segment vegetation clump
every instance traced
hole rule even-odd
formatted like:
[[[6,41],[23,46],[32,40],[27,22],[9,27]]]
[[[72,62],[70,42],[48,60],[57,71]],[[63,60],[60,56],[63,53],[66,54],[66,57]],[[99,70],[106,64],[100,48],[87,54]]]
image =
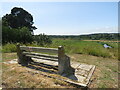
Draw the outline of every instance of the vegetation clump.
[[[34,37],[34,41],[38,44],[36,45],[44,46],[52,43],[51,37],[50,39],[49,36],[48,36],[44,34],[38,34],[40,35],[35,35]]]

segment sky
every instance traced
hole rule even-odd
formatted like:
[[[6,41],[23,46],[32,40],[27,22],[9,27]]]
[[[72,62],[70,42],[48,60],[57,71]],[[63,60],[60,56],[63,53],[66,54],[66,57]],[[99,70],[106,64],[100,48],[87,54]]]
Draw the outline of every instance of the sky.
[[[36,28],[38,29],[34,30],[34,34],[37,34],[44,33],[48,35],[79,35],[83,34],[100,33],[117,33],[118,31],[118,2],[3,2],[1,3],[1,7],[2,11],[0,13],[1,13],[1,17],[6,14],[9,14],[12,8],[15,7],[20,7],[24,9],[30,13],[33,17],[33,22],[35,23],[32,25],[38,27]]]

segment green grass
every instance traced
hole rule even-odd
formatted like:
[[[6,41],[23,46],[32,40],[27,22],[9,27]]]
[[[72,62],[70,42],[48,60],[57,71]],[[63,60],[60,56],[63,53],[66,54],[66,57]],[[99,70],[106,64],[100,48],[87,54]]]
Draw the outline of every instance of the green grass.
[[[49,45],[45,46],[46,47],[51,48],[49,47],[54,48],[58,48],[58,46],[64,46],[65,50],[66,53],[69,54],[84,54],[96,56],[100,57],[109,58],[120,59],[120,57],[118,55],[118,43],[112,42],[106,42],[90,41],[84,41],[76,40],[64,39],[66,40],[62,39],[53,39],[52,41],[53,43]],[[2,52],[16,52],[16,46],[15,44],[11,44],[7,43],[9,44],[3,45],[2,50]],[[111,46],[111,47],[113,47],[108,49],[103,47],[103,44],[105,43]],[[38,46],[40,45],[37,45],[33,43],[34,44],[26,44],[26,46],[40,47]]]
[[[64,46],[66,53],[71,54],[86,54],[96,56],[108,58],[113,58],[117,59],[118,57],[118,43],[114,43],[110,42],[112,43],[108,42],[105,44],[107,44],[113,47],[109,49],[107,49],[102,46],[104,45],[98,42],[86,41],[75,40],[71,40],[65,39],[67,40],[58,39],[54,39],[52,44],[47,47],[53,47],[57,48],[57,47],[62,45],[63,46]]]

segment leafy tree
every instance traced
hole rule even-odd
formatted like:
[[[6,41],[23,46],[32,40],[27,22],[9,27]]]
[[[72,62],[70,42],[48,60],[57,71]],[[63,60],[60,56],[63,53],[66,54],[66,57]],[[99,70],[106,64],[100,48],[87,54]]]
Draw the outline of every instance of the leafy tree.
[[[9,14],[7,14],[2,18],[3,22],[4,20],[3,25],[7,26],[11,28],[20,28],[25,27],[29,28],[30,31],[33,32],[33,30],[38,29],[34,26],[32,26],[34,22],[33,23],[33,19],[32,15],[22,8],[14,7],[11,11],[11,13]]]
[[[11,10],[11,14],[6,14],[6,15],[2,17],[2,42],[5,43],[12,42],[17,43],[15,42],[27,43],[31,43],[33,40],[33,30],[37,29],[36,28],[36,27],[31,25],[33,25],[33,18],[31,14],[30,14],[26,11],[24,9],[15,7],[16,8],[14,8]]]

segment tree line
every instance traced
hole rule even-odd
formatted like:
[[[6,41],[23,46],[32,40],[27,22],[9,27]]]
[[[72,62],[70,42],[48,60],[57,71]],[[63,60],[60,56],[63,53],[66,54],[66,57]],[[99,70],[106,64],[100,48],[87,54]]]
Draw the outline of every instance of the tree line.
[[[83,40],[120,40],[120,33],[98,33],[96,34],[82,35],[49,35],[49,37],[54,38],[59,38],[66,39],[70,39]]]

